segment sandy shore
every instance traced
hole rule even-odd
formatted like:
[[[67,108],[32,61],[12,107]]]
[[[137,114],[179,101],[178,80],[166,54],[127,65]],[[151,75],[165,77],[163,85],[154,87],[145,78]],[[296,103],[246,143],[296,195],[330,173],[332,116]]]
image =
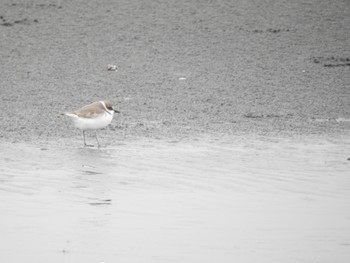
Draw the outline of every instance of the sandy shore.
[[[142,136],[154,138],[193,138],[199,136],[226,137],[249,133],[264,135],[348,135],[350,126],[350,73],[350,37],[350,4],[346,1],[235,1],[161,1],[148,3],[136,0],[126,1],[13,1],[5,0],[0,3],[1,108],[0,136],[3,141],[21,141],[52,140],[59,137],[77,137],[81,134],[73,129],[69,121],[59,116],[60,112],[77,108],[92,101],[108,98],[113,101],[121,112],[104,136],[117,140]],[[118,65],[118,72],[107,71],[107,64]]]
[[[0,112],[0,201],[1,221],[0,262],[54,263],[71,262],[95,263],[100,262],[187,262],[191,263],[272,262],[349,262],[350,179],[349,175],[350,117],[350,2],[342,0],[279,0],[273,1],[221,0],[172,1],[104,0],[2,0],[0,4]],[[121,112],[107,129],[98,133],[103,147],[83,147],[82,135],[61,113],[100,99],[110,99]],[[107,64],[117,65],[118,71],[107,71]],[[88,143],[95,143],[89,135]]]

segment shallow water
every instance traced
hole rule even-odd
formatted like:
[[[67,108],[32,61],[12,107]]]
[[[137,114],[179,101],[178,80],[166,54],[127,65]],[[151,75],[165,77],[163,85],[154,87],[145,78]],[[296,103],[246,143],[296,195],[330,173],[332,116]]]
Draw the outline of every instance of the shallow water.
[[[92,262],[303,262],[348,262],[350,245],[350,160],[350,141],[315,140],[301,141],[281,139],[242,138],[230,143],[212,142],[171,143],[141,140],[100,148],[81,148],[76,142],[70,145],[57,142],[42,146],[26,144],[14,144],[2,143],[0,166],[0,202],[1,216],[0,262]]]

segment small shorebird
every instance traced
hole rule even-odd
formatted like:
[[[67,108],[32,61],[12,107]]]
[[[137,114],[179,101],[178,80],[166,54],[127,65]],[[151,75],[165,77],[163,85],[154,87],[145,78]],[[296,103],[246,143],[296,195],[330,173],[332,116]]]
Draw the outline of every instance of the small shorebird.
[[[112,103],[108,100],[100,101],[94,102],[79,109],[75,111],[63,113],[65,115],[71,117],[75,126],[76,127],[83,131],[84,146],[94,146],[92,145],[87,145],[85,139],[85,130],[95,130],[103,128],[109,125],[113,118],[114,112],[118,113],[120,112],[112,108]],[[97,138],[97,131],[95,137],[99,148],[100,146],[99,142]]]

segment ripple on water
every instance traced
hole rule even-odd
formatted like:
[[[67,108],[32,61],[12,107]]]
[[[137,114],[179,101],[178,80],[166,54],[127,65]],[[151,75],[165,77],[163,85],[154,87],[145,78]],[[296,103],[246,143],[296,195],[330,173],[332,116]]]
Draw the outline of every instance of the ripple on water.
[[[65,251],[64,256],[68,261],[101,262],[113,262],[122,258],[129,262],[152,262],[162,259],[166,261],[203,262],[270,262],[272,255],[280,261],[294,262],[296,254],[313,261],[316,255],[327,257],[327,251],[333,250],[332,258],[341,259],[347,252],[348,234],[350,180],[348,173],[350,164],[347,160],[349,143],[319,142],[294,142],[283,140],[254,140],[250,139],[228,144],[198,142],[192,143],[167,143],[138,141],[99,149],[65,147],[52,144],[45,146],[45,150],[28,144],[4,144],[0,160],[0,202],[1,218],[0,231],[6,239],[0,255],[8,261],[23,262],[30,256],[48,262],[62,262],[56,251]],[[20,244],[23,253],[17,253]]]
[[[244,192],[252,192],[259,191],[303,193],[313,195],[331,195],[338,196],[347,195],[349,188],[349,180],[347,175],[350,163],[346,161],[346,146],[323,142],[313,143],[298,143],[287,141],[275,142],[258,140],[234,144],[218,144],[200,143],[192,144],[172,143],[134,142],[113,148],[91,149],[92,148],[67,149],[47,147],[45,151],[28,145],[18,145],[6,147],[7,151],[1,165],[1,191],[17,191],[29,194],[35,192],[46,185],[62,185],[62,181],[66,180],[72,182],[71,176],[75,177],[79,183],[86,184],[90,179],[92,184],[108,177],[111,183],[117,183],[126,187],[149,188],[163,188],[177,190],[205,189],[209,191],[219,191],[223,189]]]
[[[342,145],[320,144],[298,144],[287,142],[279,143],[259,142],[255,144],[219,145],[202,144],[192,145],[174,144],[166,145],[158,145],[151,147],[138,144],[112,150],[109,158],[116,161],[116,170],[110,172],[117,175],[124,181],[141,188],[149,188],[156,187],[172,189],[189,189],[196,188],[217,191],[224,189],[230,189],[243,192],[256,191],[285,192],[304,193],[314,195],[347,195],[348,187],[347,175],[348,165],[345,161],[346,152]],[[339,189],[331,188],[332,184]],[[345,180],[346,184],[341,182]]]

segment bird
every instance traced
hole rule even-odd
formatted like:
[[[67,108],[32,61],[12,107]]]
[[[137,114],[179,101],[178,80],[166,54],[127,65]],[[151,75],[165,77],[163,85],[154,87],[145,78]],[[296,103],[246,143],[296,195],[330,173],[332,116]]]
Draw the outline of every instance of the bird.
[[[84,147],[91,147],[94,145],[87,145],[85,138],[85,130],[94,130],[101,129],[109,125],[113,119],[114,113],[121,113],[112,107],[112,102],[108,100],[104,100],[102,101],[97,101],[90,104],[84,106],[74,111],[61,113],[71,118],[75,127],[83,131]],[[101,147],[97,137],[97,130],[95,136],[97,143],[98,147]]]

